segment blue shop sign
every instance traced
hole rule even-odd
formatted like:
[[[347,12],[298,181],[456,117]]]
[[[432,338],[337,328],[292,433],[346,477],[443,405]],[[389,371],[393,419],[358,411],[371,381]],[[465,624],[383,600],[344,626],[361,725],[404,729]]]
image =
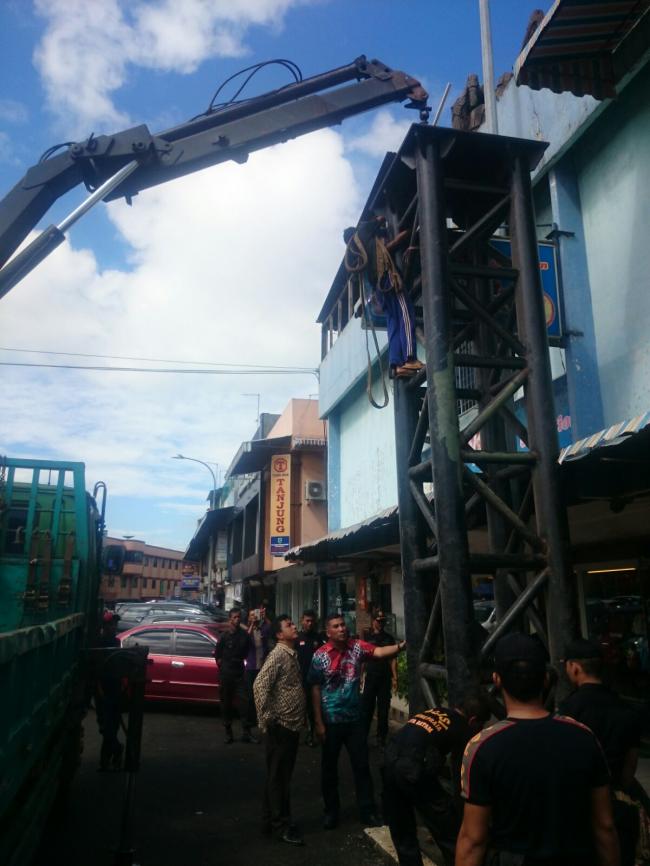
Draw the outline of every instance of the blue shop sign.
[[[538,255],[548,337],[560,338],[562,334],[560,314],[557,264],[555,243],[546,241],[538,241]],[[509,238],[493,237],[489,243],[506,257],[511,258],[511,242]],[[506,286],[509,281],[503,281]]]
[[[284,556],[290,549],[290,536],[271,536],[270,541],[270,550],[271,556]]]
[[[557,339],[562,336],[560,312],[556,247],[552,242],[544,241],[538,241],[538,256],[548,336]],[[369,303],[366,306],[365,315],[362,319],[362,328],[367,328],[369,324],[366,319],[370,320],[376,329],[386,329],[386,317],[373,311],[369,287],[365,286]],[[508,259],[511,255],[511,242],[509,238],[501,237],[493,237],[490,243]],[[503,280],[504,287],[511,281]]]
[[[196,590],[200,589],[200,585],[201,581],[200,577],[184,577],[181,581],[181,590]]]

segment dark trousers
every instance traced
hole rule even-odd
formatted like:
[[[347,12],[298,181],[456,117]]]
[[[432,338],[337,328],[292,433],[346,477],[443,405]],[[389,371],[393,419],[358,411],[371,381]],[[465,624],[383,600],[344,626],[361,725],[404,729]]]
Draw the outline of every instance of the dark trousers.
[[[363,702],[363,710],[366,726],[366,732],[369,733],[376,705],[377,713],[377,735],[380,740],[385,740],[388,734],[388,723],[391,695],[391,677],[370,677],[366,676],[362,698]]]
[[[118,737],[121,717],[118,700],[105,697],[99,691],[95,696],[95,703],[99,730],[102,737],[102,742],[100,754],[100,766],[106,770],[111,763],[119,763],[122,755],[123,747]]]
[[[290,795],[291,778],[295,764],[299,741],[299,733],[290,730],[278,724],[270,725],[266,735],[266,758],[267,776],[264,790],[263,811],[263,822],[277,832],[283,832],[291,823]]]
[[[221,683],[221,711],[224,725],[227,731],[231,730],[234,712],[235,698],[237,701],[238,713],[243,727],[245,731],[249,730],[250,726],[248,722],[248,695],[246,685],[243,674],[240,676],[222,676]]]
[[[246,668],[244,675],[245,679],[247,695],[247,714],[246,721],[249,728],[257,726],[257,717],[253,691],[253,684],[260,670],[254,670]]]
[[[383,801],[384,819],[388,824],[392,839],[396,849],[400,866],[422,866],[422,858],[417,837],[416,809],[431,834],[443,855],[446,866],[453,866],[456,841],[460,827],[460,812],[451,796],[444,790],[435,776],[424,774],[423,759],[410,755],[401,754],[389,745],[383,770]]]
[[[306,713],[308,730],[309,736],[313,736],[315,723],[314,712],[312,697],[312,689],[310,685],[304,684],[306,704]]]
[[[363,719],[354,722],[326,724],[326,734],[322,749],[322,760],[321,767],[322,791],[326,814],[337,815],[340,807],[338,788],[338,762],[341,749],[344,745],[349,756],[353,772],[357,802],[362,818],[375,811],[374,794],[368,759],[367,738]]]

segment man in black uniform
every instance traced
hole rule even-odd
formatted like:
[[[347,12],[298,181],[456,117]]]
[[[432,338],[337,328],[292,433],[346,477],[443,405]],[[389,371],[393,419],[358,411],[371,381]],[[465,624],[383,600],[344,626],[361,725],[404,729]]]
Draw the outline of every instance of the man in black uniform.
[[[311,697],[311,686],[307,683],[307,678],[314,653],[327,642],[325,634],[317,630],[317,618],[314,610],[308,609],[303,612],[301,623],[302,629],[298,634],[295,646],[302,677],[303,687],[305,691],[307,714],[308,731],[306,743],[311,746],[315,745],[314,734],[314,716],[313,703]]]
[[[375,659],[371,657],[366,663],[365,680],[362,699],[366,731],[369,733],[376,705],[377,711],[377,745],[385,746],[388,733],[388,723],[391,695],[391,689],[396,690],[397,686],[397,666],[396,659]],[[396,644],[395,638],[385,630],[386,618],[382,610],[378,610],[373,614],[371,634],[367,638],[367,642],[379,647]]]
[[[124,745],[119,741],[119,732],[121,717],[120,708],[122,685],[121,678],[112,674],[106,657],[102,662],[98,671],[94,695],[97,721],[102,740],[100,755],[100,771],[106,771],[110,769],[120,770]],[[98,647],[107,650],[120,647],[120,641],[117,636],[118,625],[120,617],[112,611],[106,611],[103,615]]]
[[[580,866],[620,866],[618,839],[613,822],[609,789],[609,774],[603,753],[593,733],[583,725],[567,717],[550,715],[543,706],[542,697],[546,676],[546,654],[540,642],[527,635],[514,633],[502,638],[496,645],[494,683],[501,690],[506,704],[507,718],[483,730],[468,743],[463,758],[461,785],[465,806],[456,852],[456,866]]]
[[[565,668],[568,678],[577,689],[560,706],[560,712],[581,722],[593,731],[603,748],[610,772],[613,795],[613,811],[621,848],[621,866],[633,866],[639,829],[639,809],[630,803],[630,798],[637,800],[643,791],[635,780],[642,727],[641,720],[635,710],[602,682],[603,666],[601,647],[596,641],[580,639],[569,643],[565,653]]]
[[[216,647],[215,656],[220,672],[221,709],[225,730],[225,744],[233,743],[232,721],[235,697],[238,701],[238,710],[243,729],[242,742],[260,742],[252,736],[248,712],[248,693],[244,677],[244,663],[252,644],[249,634],[241,625],[241,610],[233,609],[229,611],[228,629],[222,633]]]
[[[490,716],[489,702],[482,695],[467,695],[460,707],[452,709],[438,708],[419,713],[409,720],[387,746],[383,771],[383,803],[384,813],[398,856],[400,866],[423,866],[417,838],[416,811],[420,814],[443,855],[446,866],[453,864],[456,839],[460,826],[461,812],[458,801],[443,788],[438,777],[447,756],[452,755],[452,766],[457,766],[468,740],[481,729]]]

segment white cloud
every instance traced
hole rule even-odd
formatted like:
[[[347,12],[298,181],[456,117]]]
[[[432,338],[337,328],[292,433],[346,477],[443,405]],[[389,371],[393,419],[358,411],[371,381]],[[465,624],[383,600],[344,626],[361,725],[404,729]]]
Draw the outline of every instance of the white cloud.
[[[0,345],[119,355],[317,367],[320,343],[319,328],[313,324],[341,257],[341,228],[356,219],[361,199],[339,133],[327,130],[252,155],[246,165],[225,164],[141,193],[130,208],[117,201],[106,208],[114,228],[133,251],[132,270],[100,270],[92,252],[74,248],[74,235],[1,301]],[[203,513],[209,482],[207,470],[168,459],[179,452],[227,466],[241,441],[253,435],[254,405],[246,393],[262,392],[262,411],[281,411],[289,398],[317,391],[313,376],[184,376],[31,369],[4,367],[0,399],[0,453],[86,461],[89,488],[99,477],[107,482],[111,495],[162,500],[164,511],[176,500],[180,519],[188,496],[195,496],[197,517]],[[56,362],[95,363],[91,360],[58,358]],[[10,358],[17,361],[40,360],[20,354]]]
[[[409,117],[398,121],[389,110],[381,110],[374,116],[369,129],[365,134],[350,139],[347,143],[348,150],[358,151],[366,155],[374,157],[383,157],[387,151],[397,151],[412,123],[416,118]]]
[[[36,10],[46,22],[46,30],[35,52],[35,62],[43,81],[50,107],[58,116],[65,119],[67,134],[86,135],[91,128],[97,131],[128,125],[129,117],[114,104],[113,96],[126,81],[131,66],[189,74],[203,61],[212,57],[234,57],[246,53],[246,32],[252,25],[279,28],[288,9],[311,0],[157,0],[89,2],[85,0],[35,0]]]
[[[12,99],[0,99],[0,119],[10,123],[21,124],[26,122],[29,117],[27,107],[22,103]]]
[[[0,163],[18,164],[18,160],[15,156],[13,147],[9,136],[0,130]]]

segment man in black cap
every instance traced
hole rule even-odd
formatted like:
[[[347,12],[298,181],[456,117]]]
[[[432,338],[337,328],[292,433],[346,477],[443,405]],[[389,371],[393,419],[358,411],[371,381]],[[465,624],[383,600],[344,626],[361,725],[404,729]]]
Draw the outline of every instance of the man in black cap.
[[[564,660],[567,677],[576,689],[560,706],[560,712],[581,722],[593,731],[603,748],[611,776],[614,818],[619,837],[622,866],[633,866],[639,829],[639,808],[630,803],[630,798],[636,800],[644,793],[635,779],[642,728],[641,720],[634,709],[603,683],[603,664],[601,646],[594,640],[579,639],[572,642],[567,646]]]
[[[502,691],[508,717],[478,734],[466,746],[461,773],[461,790],[466,803],[456,851],[456,866],[483,866],[489,849],[492,866],[620,866],[619,845],[613,822],[609,788],[609,773],[603,753],[593,733],[575,720],[549,714],[543,705],[542,696],[546,678],[546,654],[541,642],[527,635],[516,633],[501,638],[495,649],[493,682]]]
[[[388,723],[391,698],[391,690],[397,690],[397,663],[395,658],[389,659],[375,659],[371,656],[366,663],[365,679],[362,697],[363,710],[367,732],[369,733],[376,706],[377,714],[377,745],[385,747],[389,727]],[[366,641],[376,646],[389,646],[396,644],[395,637],[385,630],[386,617],[383,610],[379,609],[374,612],[372,619],[372,630]]]

